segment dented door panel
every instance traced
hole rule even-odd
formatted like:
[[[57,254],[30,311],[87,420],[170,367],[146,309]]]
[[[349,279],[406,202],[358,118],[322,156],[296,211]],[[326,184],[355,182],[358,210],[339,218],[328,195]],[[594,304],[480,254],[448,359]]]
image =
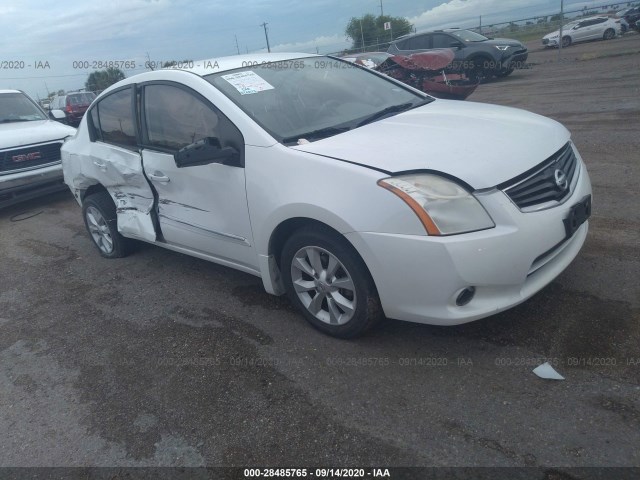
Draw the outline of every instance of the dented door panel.
[[[167,243],[199,251],[246,267],[257,268],[257,259],[253,245],[246,194],[244,169],[215,163],[207,165],[178,168],[172,154],[146,149],[142,151],[145,172],[158,193],[158,217],[163,237]]]
[[[100,184],[106,188],[113,199],[116,206],[118,230],[125,236],[133,236],[149,241],[156,241],[156,234],[151,217],[155,198],[149,184],[144,176],[140,153],[120,147],[99,142],[94,142],[89,145],[87,151],[77,154],[79,161],[74,158],[69,163],[66,174],[66,181],[73,189],[84,190],[93,185]]]

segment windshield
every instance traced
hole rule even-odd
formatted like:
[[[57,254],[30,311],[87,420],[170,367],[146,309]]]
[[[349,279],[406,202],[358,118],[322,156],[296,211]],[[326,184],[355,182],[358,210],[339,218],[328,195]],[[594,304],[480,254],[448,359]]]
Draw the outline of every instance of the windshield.
[[[22,93],[17,92],[15,93],[4,93],[0,94],[0,123],[23,122],[29,121],[46,120],[46,116],[27,96]]]
[[[488,38],[480,34],[467,30],[457,30],[448,32],[465,42],[479,42],[488,40]]]
[[[354,64],[329,57],[312,57],[292,60],[272,62],[213,74],[203,77],[227,96],[275,138],[285,144],[304,143],[340,133],[367,123],[433,101],[431,97],[410,90]]]
[[[90,105],[93,100],[95,99],[96,95],[92,92],[86,92],[82,93],[69,94],[68,99],[68,103],[71,105]]]

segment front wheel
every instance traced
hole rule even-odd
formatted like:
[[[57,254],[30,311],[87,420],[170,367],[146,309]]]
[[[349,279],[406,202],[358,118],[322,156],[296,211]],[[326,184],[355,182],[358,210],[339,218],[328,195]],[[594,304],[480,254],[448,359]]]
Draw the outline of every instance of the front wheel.
[[[288,296],[309,322],[316,328],[330,335],[341,338],[352,338],[360,335],[373,326],[383,316],[376,288],[367,268],[355,250],[346,240],[327,228],[316,226],[301,229],[294,233],[285,244],[282,251],[280,268]]]
[[[567,36],[566,36],[562,38],[562,47],[565,48],[570,46],[572,42],[572,41],[571,37]]]
[[[605,40],[610,40],[614,38],[616,34],[615,35],[615,30],[611,29],[607,29],[604,33],[603,38]]]
[[[500,71],[495,74],[497,78],[503,78],[508,76],[514,72],[514,68],[510,68],[510,69]]]
[[[90,195],[83,200],[83,216],[85,225],[90,236],[102,256],[106,258],[118,258],[126,256],[131,250],[133,241],[122,236],[117,229],[117,218],[115,205],[109,194],[105,191]]]

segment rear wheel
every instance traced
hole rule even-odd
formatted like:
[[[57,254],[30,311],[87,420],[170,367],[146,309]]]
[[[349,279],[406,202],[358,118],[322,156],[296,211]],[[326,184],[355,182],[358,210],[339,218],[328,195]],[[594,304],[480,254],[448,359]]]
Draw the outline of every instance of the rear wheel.
[[[605,40],[610,40],[614,38],[615,36],[615,30],[611,29],[607,29],[604,33],[603,38]]]
[[[282,251],[280,266],[287,293],[290,299],[314,327],[330,335],[341,338],[352,338],[360,335],[373,326],[382,316],[382,310],[374,283],[365,264],[350,244],[330,229],[318,226],[302,228],[294,233],[285,244]]]
[[[133,241],[122,236],[117,229],[117,218],[115,205],[109,194],[105,191],[90,195],[83,200],[83,214],[84,222],[92,240],[98,249],[100,254],[106,258],[118,258],[123,257],[130,253],[132,247]]]

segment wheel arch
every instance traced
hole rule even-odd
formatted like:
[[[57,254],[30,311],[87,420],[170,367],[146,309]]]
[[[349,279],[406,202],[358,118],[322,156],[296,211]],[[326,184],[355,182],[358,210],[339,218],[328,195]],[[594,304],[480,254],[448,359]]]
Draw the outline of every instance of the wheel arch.
[[[99,192],[104,192],[109,193],[106,187],[99,183],[96,183],[81,191],[80,197],[82,201],[89,196]]]
[[[280,272],[281,264],[280,266],[282,250],[288,238],[295,232],[303,228],[316,226],[325,229],[344,241],[357,256],[359,260],[363,265],[368,275],[373,279],[373,277],[362,255],[355,246],[342,232],[350,231],[331,224],[308,216],[295,216],[280,221],[273,229],[269,237],[266,254],[259,255],[260,267],[264,286],[268,293],[279,295],[285,294],[285,290]]]

